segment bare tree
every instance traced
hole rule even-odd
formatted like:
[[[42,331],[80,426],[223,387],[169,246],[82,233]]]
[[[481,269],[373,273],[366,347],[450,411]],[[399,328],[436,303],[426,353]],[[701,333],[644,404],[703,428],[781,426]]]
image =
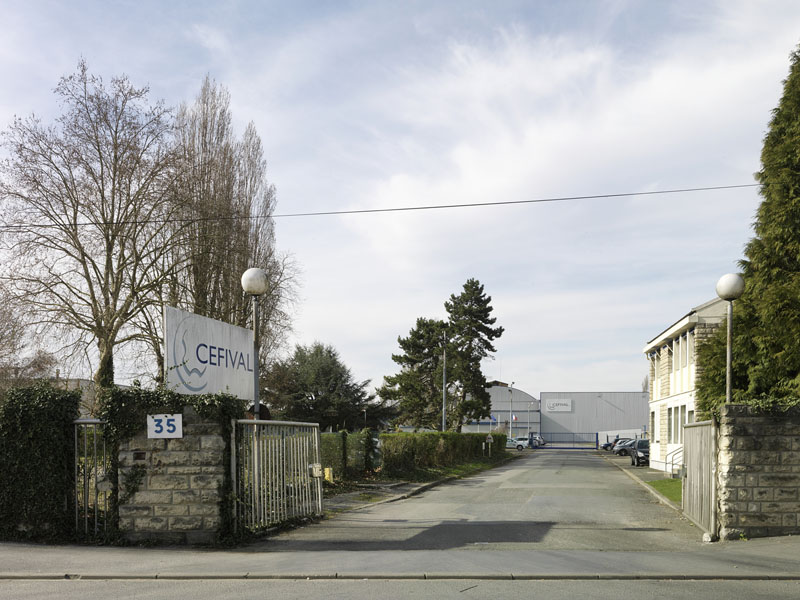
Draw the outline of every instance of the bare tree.
[[[161,102],[149,104],[147,88],[135,88],[125,76],[112,79],[107,88],[101,78],[91,75],[82,60],[75,74],[62,78],[55,90],[64,109],[53,125],[45,125],[35,116],[16,120],[4,134],[3,143],[10,156],[0,166],[4,252],[11,258],[3,264],[2,275],[20,301],[24,300],[34,316],[32,323],[74,332],[76,345],[96,344],[99,362],[94,375],[96,383],[104,387],[114,382],[114,348],[143,335],[132,323],[159,300],[158,293],[180,265],[173,257],[166,259],[183,230],[173,222],[177,208],[171,198],[176,168],[171,113]]]
[[[295,268],[290,258],[276,252],[272,214],[276,204],[275,188],[266,179],[266,163],[260,138],[253,124],[248,124],[240,140],[236,138],[231,124],[230,97],[227,90],[206,77],[194,104],[180,106],[176,121],[177,150],[180,164],[173,200],[182,220],[181,244],[172,246],[170,259],[179,267],[159,290],[161,303],[179,306],[198,314],[246,327],[250,316],[250,305],[241,288],[240,277],[246,269],[256,266],[266,270],[270,283],[269,291],[261,301],[261,358],[266,364],[284,340],[291,325],[289,312],[295,296]],[[151,346],[162,369],[160,318],[156,313],[142,314],[138,323],[150,333]]]

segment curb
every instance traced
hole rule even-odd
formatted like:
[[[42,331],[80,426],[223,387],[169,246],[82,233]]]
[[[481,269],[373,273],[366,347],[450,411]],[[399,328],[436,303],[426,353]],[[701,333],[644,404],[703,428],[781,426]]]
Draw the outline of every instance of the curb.
[[[661,502],[674,510],[684,517],[682,508],[677,505],[645,482],[635,474],[615,462],[612,462],[608,456],[600,455],[606,462],[615,466],[633,480],[643,487]]]
[[[206,580],[464,580],[577,581],[581,580],[602,581],[740,581],[800,581],[800,574],[794,573],[762,574],[697,574],[655,573],[649,574],[615,573],[573,573],[557,574],[535,573],[435,573],[317,573],[311,574],[289,573],[283,574],[247,572],[243,573],[198,574],[182,573],[161,573],[133,575],[120,573],[96,574],[48,574],[0,573],[0,581],[38,581],[73,580],[95,581],[110,580],[170,580],[175,581]]]

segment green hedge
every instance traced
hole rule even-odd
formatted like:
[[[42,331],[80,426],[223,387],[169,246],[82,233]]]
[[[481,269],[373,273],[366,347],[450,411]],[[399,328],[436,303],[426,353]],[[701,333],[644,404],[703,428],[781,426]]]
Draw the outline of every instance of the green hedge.
[[[80,392],[57,389],[44,382],[28,387],[8,390],[0,407],[0,535],[4,539],[33,539],[56,540],[68,538],[74,528],[74,420],[78,415]]]
[[[382,434],[380,438],[382,447],[383,473],[390,477],[407,475],[427,468],[450,466],[482,457],[484,452],[483,445],[486,440],[486,433],[426,432],[424,433],[402,433]],[[493,454],[498,455],[505,452],[506,434],[492,434],[493,439],[492,450]]]
[[[323,467],[327,467],[333,469],[334,479],[341,480],[361,478],[365,474],[373,471],[376,465],[377,458],[371,431],[365,429],[357,433],[349,433],[344,431],[337,433],[321,433],[321,459]]]

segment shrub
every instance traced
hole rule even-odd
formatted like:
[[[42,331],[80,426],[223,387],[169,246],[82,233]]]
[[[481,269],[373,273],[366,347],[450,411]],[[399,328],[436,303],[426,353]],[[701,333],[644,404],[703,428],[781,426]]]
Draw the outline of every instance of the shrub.
[[[53,388],[49,383],[43,382],[30,387],[11,389],[6,393],[4,402],[0,404],[0,536],[6,539],[21,538],[53,540],[64,539],[71,533],[74,521],[74,430],[73,421],[77,418],[80,392]]]
[[[483,456],[483,445],[487,436],[481,433],[425,432],[423,433],[394,433],[381,435],[383,462],[383,472],[388,476],[405,476],[422,469],[451,466]],[[493,452],[504,453],[506,438],[505,434],[493,434]]]

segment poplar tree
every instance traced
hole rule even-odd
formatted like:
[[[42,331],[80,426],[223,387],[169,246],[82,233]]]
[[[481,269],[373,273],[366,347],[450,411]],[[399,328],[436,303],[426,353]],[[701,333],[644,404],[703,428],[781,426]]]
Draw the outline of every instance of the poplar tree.
[[[755,177],[761,185],[762,200],[753,225],[754,235],[745,248],[745,258],[739,262],[746,285],[742,298],[734,303],[733,378],[733,401],[759,405],[786,407],[800,403],[800,274],[800,136],[800,47],[791,54],[789,75],[783,83],[783,93],[779,105],[773,111],[761,153],[761,168]],[[725,329],[724,325],[711,340],[698,350],[698,362],[704,367],[697,384],[698,409],[711,412],[725,399]]]

